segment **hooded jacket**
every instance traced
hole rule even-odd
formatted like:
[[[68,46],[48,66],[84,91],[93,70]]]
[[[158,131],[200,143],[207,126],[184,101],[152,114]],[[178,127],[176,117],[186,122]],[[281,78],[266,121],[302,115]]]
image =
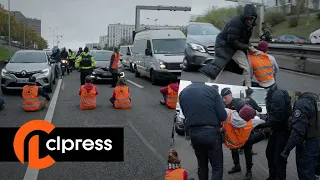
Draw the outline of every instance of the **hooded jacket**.
[[[252,35],[252,31],[256,24],[256,19],[258,16],[257,11],[254,5],[248,4],[245,6],[242,14],[237,16],[230,20],[218,35],[216,39],[215,46],[215,59],[199,70],[203,74],[212,79],[216,79],[216,78],[223,69],[239,74],[243,74],[243,70],[233,61],[230,61],[237,50],[243,51],[246,53],[250,45],[249,41]],[[245,22],[245,17],[256,17],[252,25],[248,27]]]
[[[84,87],[87,91],[91,91],[94,87],[96,91],[96,95],[98,95],[98,91],[95,85],[94,85],[90,83],[85,83]],[[82,90],[80,87],[79,94],[80,96],[82,92]]]

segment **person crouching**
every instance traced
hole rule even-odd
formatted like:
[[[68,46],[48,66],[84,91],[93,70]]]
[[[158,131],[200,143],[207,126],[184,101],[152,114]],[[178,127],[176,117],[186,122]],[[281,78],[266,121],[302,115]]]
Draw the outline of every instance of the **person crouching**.
[[[129,87],[126,85],[125,80],[126,79],[120,78],[117,83],[116,87],[114,89],[113,94],[111,99],[110,97],[110,102],[112,103],[115,108],[120,109],[127,109],[131,108],[131,100],[130,96]]]
[[[95,85],[92,84],[92,79],[90,76],[86,76],[85,80],[85,84],[80,87],[79,94],[81,97],[80,105],[80,109],[84,110],[88,110],[95,109],[96,107],[96,96],[98,95],[98,91]]]

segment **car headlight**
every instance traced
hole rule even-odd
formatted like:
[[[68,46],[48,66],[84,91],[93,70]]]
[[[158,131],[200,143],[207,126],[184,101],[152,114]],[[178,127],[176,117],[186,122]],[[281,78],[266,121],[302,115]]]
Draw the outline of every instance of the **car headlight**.
[[[160,69],[166,69],[166,65],[165,62],[161,61],[160,62]]]
[[[4,76],[8,74],[8,71],[6,69],[2,69],[1,74],[1,76]]]
[[[67,63],[67,60],[62,60],[62,63],[65,63],[63,64]]]
[[[39,72],[45,75],[48,75],[50,71],[49,68],[47,68],[42,70]]]
[[[190,43],[190,45],[192,49],[200,52],[205,53],[206,51],[204,47],[200,45],[192,43]]]

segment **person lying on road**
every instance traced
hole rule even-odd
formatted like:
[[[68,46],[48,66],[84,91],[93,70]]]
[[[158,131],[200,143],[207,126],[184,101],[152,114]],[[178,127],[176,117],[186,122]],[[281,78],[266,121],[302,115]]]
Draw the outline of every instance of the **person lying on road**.
[[[112,103],[115,108],[120,109],[127,109],[131,108],[131,100],[130,96],[129,87],[127,86],[124,78],[120,78],[117,83],[116,87],[114,89],[113,94],[111,99],[110,97],[110,102]]]
[[[48,95],[41,86],[37,86],[36,81],[36,77],[32,76],[29,79],[29,84],[24,86],[22,90],[22,96],[24,100],[23,102],[23,106],[24,110],[28,112],[32,112],[41,110],[47,106],[50,100],[50,98]],[[41,100],[39,99],[39,95],[40,95],[45,98],[45,100]]]
[[[89,74],[85,79],[85,84],[80,87],[79,94],[81,97],[80,105],[80,109],[84,110],[88,110],[95,109],[96,107],[96,96],[98,95],[98,91],[96,86],[92,84],[92,79]]]
[[[160,89],[160,92],[163,96],[164,100],[160,100],[160,102],[162,105],[166,105],[168,108],[172,109],[176,109],[176,105],[178,101],[177,102],[178,98],[179,82],[177,76],[172,76],[170,80],[170,84],[167,86]]]

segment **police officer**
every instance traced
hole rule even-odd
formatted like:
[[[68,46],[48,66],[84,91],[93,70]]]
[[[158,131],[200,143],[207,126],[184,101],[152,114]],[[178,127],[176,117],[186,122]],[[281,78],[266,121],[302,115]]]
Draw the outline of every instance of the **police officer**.
[[[87,46],[86,48],[85,46],[84,51],[76,61],[75,63],[75,67],[78,68],[79,66],[80,70],[80,75],[81,85],[84,85],[85,83],[85,77],[92,74],[93,70],[96,66],[96,61],[95,61],[93,56],[91,56],[89,51]]]
[[[320,125],[319,127],[320,119],[320,102],[319,98],[316,94],[307,92],[299,96],[297,100],[294,105],[292,120],[292,129],[289,140],[286,144],[284,151],[281,154],[282,157],[286,159],[289,155],[290,151],[296,146],[296,160],[298,176],[300,180],[308,180],[315,179],[315,166],[317,159],[318,154],[320,151]]]
[[[244,90],[246,91],[246,98],[245,98],[253,109],[259,112],[262,112],[262,109],[252,97],[253,91],[254,93],[253,88],[252,90],[249,86],[248,89]]]
[[[266,150],[266,156],[268,161],[269,175],[268,180],[286,180],[286,173],[287,159],[280,158],[280,154],[284,149],[290,135],[290,131],[288,127],[288,121],[291,114],[291,99],[287,91],[278,89],[276,84],[269,89],[268,88],[266,99],[267,116],[266,123],[256,126],[259,128],[271,127],[272,132],[269,138]]]
[[[204,83],[192,83],[180,92],[179,99],[181,110],[185,117],[185,125],[188,130],[193,148],[194,148],[198,163],[198,174],[199,180],[208,180],[208,175],[209,171],[208,166],[208,160],[210,161],[212,168],[212,179],[217,180],[222,180],[223,174],[223,163],[222,140],[221,134],[219,132],[221,122],[225,121],[227,118],[227,114],[224,108],[224,104],[220,96],[216,87],[209,86]]]
[[[74,52],[70,49],[68,50],[69,52],[68,53],[68,57],[69,63],[72,68],[74,68],[74,64],[75,56]]]

